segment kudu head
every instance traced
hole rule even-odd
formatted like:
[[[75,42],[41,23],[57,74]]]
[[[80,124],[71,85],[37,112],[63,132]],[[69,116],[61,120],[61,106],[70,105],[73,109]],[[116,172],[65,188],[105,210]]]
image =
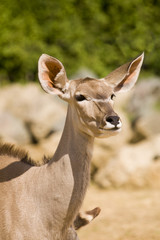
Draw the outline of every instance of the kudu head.
[[[122,125],[121,120],[117,113],[113,109],[114,99],[116,92],[124,92],[130,90],[134,85],[139,75],[143,60],[144,54],[141,55],[132,61],[123,65],[112,72],[106,77],[101,79],[96,79],[87,77],[83,79],[73,80],[68,80],[65,69],[61,62],[55,58],[44,54],[40,57],[38,66],[39,70],[39,77],[40,83],[43,89],[48,93],[53,94],[57,94],[61,98],[69,103],[70,105],[72,120],[72,124],[82,132],[87,134],[93,137],[107,137],[111,135],[114,135],[120,131]]]

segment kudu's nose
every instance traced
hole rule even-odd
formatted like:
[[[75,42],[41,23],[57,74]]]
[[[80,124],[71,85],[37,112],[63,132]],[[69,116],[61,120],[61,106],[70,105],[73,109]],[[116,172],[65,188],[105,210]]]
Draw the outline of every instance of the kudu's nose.
[[[115,126],[115,127],[119,124],[120,120],[120,117],[118,116],[110,116],[106,118],[106,121]]]

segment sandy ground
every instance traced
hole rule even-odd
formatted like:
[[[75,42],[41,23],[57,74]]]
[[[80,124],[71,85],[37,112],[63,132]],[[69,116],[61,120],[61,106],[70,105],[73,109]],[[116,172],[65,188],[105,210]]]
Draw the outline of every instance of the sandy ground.
[[[107,191],[101,190],[91,186],[89,189],[85,199],[83,209],[88,210],[98,206],[101,208],[101,212],[99,216],[92,222],[88,225],[79,230],[78,235],[81,240],[160,240],[160,190],[151,189],[139,190],[113,190]]]

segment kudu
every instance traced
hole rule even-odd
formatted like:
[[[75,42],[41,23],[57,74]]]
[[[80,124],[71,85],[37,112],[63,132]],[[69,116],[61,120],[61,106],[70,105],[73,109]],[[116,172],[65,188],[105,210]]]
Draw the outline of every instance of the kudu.
[[[43,53],[39,60],[39,78],[41,86],[47,93],[56,94],[62,99],[68,102],[68,108],[66,121],[62,136],[54,156],[46,163],[38,167],[20,150],[16,151],[11,146],[5,145],[0,147],[0,240],[74,240],[78,239],[73,224],[75,220],[83,201],[89,181],[90,169],[90,162],[92,155],[93,143],[95,137],[108,137],[117,134],[121,129],[121,121],[119,116],[113,110],[114,97],[117,92],[126,91],[133,87],[138,77],[143,60],[143,54],[132,61],[118,68],[106,77],[101,79],[86,78],[75,80],[68,80],[64,67],[60,61]]]

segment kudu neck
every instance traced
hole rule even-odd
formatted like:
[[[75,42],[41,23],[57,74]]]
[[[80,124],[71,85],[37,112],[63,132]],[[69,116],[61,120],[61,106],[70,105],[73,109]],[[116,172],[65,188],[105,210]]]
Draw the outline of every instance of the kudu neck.
[[[65,203],[63,203],[63,209],[61,206],[61,214],[65,216],[63,216],[63,221],[61,222],[62,232],[66,233],[66,231],[73,222],[82,204],[90,178],[90,161],[92,156],[93,144],[94,138],[86,134],[79,131],[74,122],[73,113],[70,105],[68,108],[66,120],[62,136],[56,151],[53,157],[47,166],[47,178],[49,183],[47,186],[51,187],[51,184],[54,188],[58,181],[59,184],[57,188],[56,192],[58,192],[60,197],[58,201],[61,203],[64,197],[65,199]],[[56,195],[51,193],[50,197],[51,201],[51,205],[54,201],[58,204],[54,199]],[[57,181],[55,182],[55,177]],[[54,213],[54,207],[53,210]]]
[[[94,138],[84,133],[79,130],[75,123],[75,119],[71,108],[72,107],[68,106],[67,114],[64,128],[60,141],[52,161],[56,161],[62,157],[67,154],[73,159],[73,158],[78,156],[78,158],[83,155],[87,156],[88,160],[91,159],[92,155]]]

